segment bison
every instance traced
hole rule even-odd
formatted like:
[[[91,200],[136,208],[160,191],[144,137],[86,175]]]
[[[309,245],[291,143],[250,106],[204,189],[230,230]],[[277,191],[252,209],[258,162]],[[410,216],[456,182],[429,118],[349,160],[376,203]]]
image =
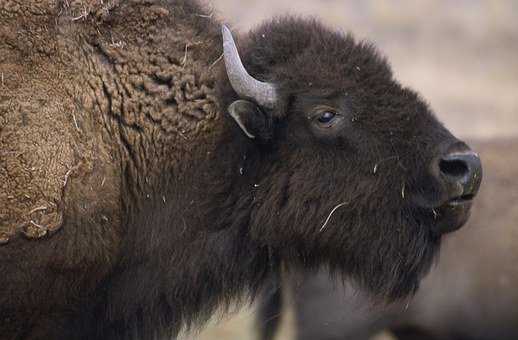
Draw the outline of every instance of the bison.
[[[0,4],[0,184],[0,330],[3,339],[149,339],[174,337],[181,328],[204,322],[216,308],[253,295],[279,266],[329,266],[336,272],[355,280],[379,301],[403,298],[414,292],[438,252],[442,235],[463,226],[481,181],[481,163],[476,153],[445,129],[419,94],[397,83],[387,62],[372,45],[325,27],[316,20],[285,17],[268,21],[234,42],[231,31],[194,0],[58,0],[28,1],[2,0]]]
[[[387,307],[373,305],[365,292],[360,292],[349,283],[345,289],[338,283],[330,280],[328,273],[298,273],[285,282],[284,290],[292,293],[298,339],[314,339],[329,340],[338,339],[365,340],[385,328],[391,328],[399,340],[507,340],[518,339],[518,272],[516,268],[518,253],[516,228],[518,224],[518,161],[509,157],[509,152],[518,150],[518,138],[505,140],[481,141],[475,143],[484,162],[485,184],[473,209],[473,216],[463,230],[449,237],[443,244],[438,264],[424,280],[414,299],[408,302],[394,304]],[[282,307],[282,291],[270,290],[271,295],[265,295],[258,321],[261,340],[273,339],[279,321],[278,317]]]

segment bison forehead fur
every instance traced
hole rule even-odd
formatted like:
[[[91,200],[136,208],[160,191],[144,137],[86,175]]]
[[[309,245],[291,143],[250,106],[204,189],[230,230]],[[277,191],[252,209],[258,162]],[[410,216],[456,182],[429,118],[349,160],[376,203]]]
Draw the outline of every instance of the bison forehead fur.
[[[428,165],[443,144],[457,142],[435,118],[426,104],[413,92],[393,80],[389,66],[372,46],[331,30],[312,20],[281,18],[262,25],[239,41],[245,66],[253,76],[276,84],[280,99],[272,110],[247,102],[260,115],[252,119],[257,139],[250,140],[226,113],[228,106],[240,99],[229,82],[221,59],[222,47],[219,24],[197,2],[184,0],[78,1],[4,1],[0,3],[0,149],[0,287],[0,326],[6,338],[57,339],[80,338],[147,338],[176,334],[182,326],[207,319],[216,307],[241,297],[254,295],[270,272],[283,263],[312,267],[323,264],[354,278],[378,298],[401,298],[415,291],[439,246],[432,211],[414,206],[409,198],[423,192],[439,202],[444,195],[442,184],[428,174]],[[315,129],[313,111],[331,107],[341,116],[340,130]]]

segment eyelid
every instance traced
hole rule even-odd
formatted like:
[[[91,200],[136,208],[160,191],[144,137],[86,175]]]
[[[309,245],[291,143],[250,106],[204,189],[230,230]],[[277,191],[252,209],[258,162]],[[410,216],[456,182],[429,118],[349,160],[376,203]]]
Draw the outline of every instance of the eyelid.
[[[341,116],[341,114],[339,110],[333,107],[325,105],[320,105],[313,109],[308,118],[309,119],[314,120],[312,119],[317,119],[319,115],[323,113],[324,112],[328,112],[326,111],[332,112],[337,116]]]

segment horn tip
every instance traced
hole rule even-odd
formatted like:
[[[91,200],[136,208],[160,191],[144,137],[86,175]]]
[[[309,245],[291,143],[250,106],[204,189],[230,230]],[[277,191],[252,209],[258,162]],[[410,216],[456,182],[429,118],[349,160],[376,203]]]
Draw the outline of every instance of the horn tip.
[[[230,34],[231,36],[231,32],[229,28],[226,24],[222,24],[221,26],[221,30],[223,35],[228,35]]]

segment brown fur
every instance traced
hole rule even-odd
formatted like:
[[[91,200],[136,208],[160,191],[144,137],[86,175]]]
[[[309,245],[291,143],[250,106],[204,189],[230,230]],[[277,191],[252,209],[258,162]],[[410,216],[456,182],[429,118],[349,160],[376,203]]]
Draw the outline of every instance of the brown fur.
[[[121,216],[128,203],[120,200],[121,168],[126,170],[135,195],[145,193],[159,168],[155,161],[167,159],[176,165],[176,158],[167,156],[174,150],[176,154],[193,152],[189,149],[177,149],[190,144],[182,141],[202,133],[210,134],[208,122],[214,121],[218,113],[212,91],[214,80],[212,75],[206,73],[207,66],[218,58],[218,49],[210,39],[219,33],[214,25],[212,35],[206,32],[199,38],[196,30],[209,28],[201,17],[192,18],[187,26],[182,18],[182,10],[191,10],[188,5],[175,7],[178,12],[170,16],[171,8],[151,5],[146,1],[131,1],[119,6],[112,0],[101,6],[98,1],[55,1],[31,2],[8,0],[0,2],[0,72],[2,76],[0,102],[0,242],[10,246],[1,250],[0,271],[9,271],[11,279],[4,282],[1,304],[0,327],[5,335],[11,329],[32,336],[29,329],[36,323],[46,323],[40,317],[86,295],[113,266],[122,235]],[[169,31],[153,29],[154,22],[168,16]],[[28,311],[23,321],[11,317],[18,312],[20,296],[25,302],[22,307]],[[175,84],[166,86],[170,71],[174,73]],[[21,238],[40,239],[37,243],[26,243]],[[53,281],[44,280],[55,271],[59,271]],[[141,6],[141,12],[132,11],[130,6]],[[128,22],[110,22],[114,17]],[[63,224],[65,229],[51,237]],[[112,10],[120,11],[116,16],[109,15]],[[87,41],[80,44],[83,49],[77,50],[78,41]],[[148,35],[137,34],[144,29]],[[47,286],[34,285],[35,281]],[[52,327],[51,322],[42,328]],[[105,67],[114,62],[115,67]],[[155,49],[158,42],[162,49]]]

